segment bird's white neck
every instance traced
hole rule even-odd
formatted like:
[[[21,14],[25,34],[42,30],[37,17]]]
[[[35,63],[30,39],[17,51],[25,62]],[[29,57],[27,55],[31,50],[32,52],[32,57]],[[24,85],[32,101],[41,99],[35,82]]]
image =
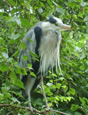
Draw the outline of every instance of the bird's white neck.
[[[43,33],[45,34],[42,35],[41,44],[39,50],[40,54],[39,52],[40,60],[40,66],[39,70],[42,74],[46,72],[46,70],[49,71],[47,70],[51,68],[53,71],[53,68],[56,64],[56,71],[59,65],[60,68],[60,47],[61,37],[61,33],[59,30],[57,34],[57,32],[53,30],[52,32],[52,30],[48,30],[47,32],[47,30],[43,30],[44,32]]]

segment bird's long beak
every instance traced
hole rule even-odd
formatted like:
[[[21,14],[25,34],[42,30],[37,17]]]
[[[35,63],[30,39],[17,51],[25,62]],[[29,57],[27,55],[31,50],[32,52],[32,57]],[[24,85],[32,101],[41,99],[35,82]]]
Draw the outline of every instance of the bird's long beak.
[[[70,25],[62,24],[61,26],[61,30],[71,30],[72,29]]]

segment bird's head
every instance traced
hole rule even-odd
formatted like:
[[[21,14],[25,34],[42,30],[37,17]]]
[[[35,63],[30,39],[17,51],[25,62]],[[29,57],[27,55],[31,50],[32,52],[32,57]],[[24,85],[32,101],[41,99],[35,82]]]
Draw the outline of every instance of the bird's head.
[[[44,24],[43,22],[43,27],[54,30],[58,31],[67,30],[71,30],[71,26],[63,23],[61,20],[61,19],[58,18],[51,15],[51,16],[48,17],[46,22]]]

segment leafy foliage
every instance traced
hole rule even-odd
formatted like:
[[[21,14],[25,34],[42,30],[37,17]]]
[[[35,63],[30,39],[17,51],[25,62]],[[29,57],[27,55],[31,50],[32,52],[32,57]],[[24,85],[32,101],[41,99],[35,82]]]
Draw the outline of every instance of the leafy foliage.
[[[60,110],[68,113],[71,115],[87,115],[88,113],[88,33],[88,2],[84,0],[70,0],[66,1],[60,0],[40,0],[42,1],[36,0],[13,0],[3,1],[1,0],[0,3],[0,103],[7,104],[28,106],[27,103],[27,99],[23,102],[19,99],[23,98],[21,92],[21,88],[24,88],[23,84],[20,80],[20,74],[23,75],[27,74],[25,68],[20,68],[18,65],[18,57],[20,49],[20,47],[24,49],[26,48],[26,46],[22,41],[22,39],[29,29],[37,22],[41,20],[46,20],[46,16],[47,17],[52,14],[60,18],[65,22],[63,23],[70,24],[72,27],[72,31],[62,32],[61,53],[61,66],[63,75],[58,77],[59,76],[53,73],[49,72],[49,73],[45,79],[45,84],[44,86],[47,97],[49,104],[49,106],[57,110]],[[32,99],[32,103],[34,107],[40,110],[45,109],[45,105],[41,93],[40,85],[38,87],[33,94]],[[11,107],[2,107],[0,110],[0,114],[6,115],[8,113],[15,114],[24,115],[24,110]],[[32,65],[28,63],[28,69],[30,70],[32,69]],[[31,52],[31,55],[35,57],[36,59],[36,55]],[[27,60],[27,56],[23,56],[24,60]],[[25,114],[29,113],[30,112],[26,111]],[[59,71],[58,70],[59,75],[60,75]],[[32,42],[34,41],[29,41]]]

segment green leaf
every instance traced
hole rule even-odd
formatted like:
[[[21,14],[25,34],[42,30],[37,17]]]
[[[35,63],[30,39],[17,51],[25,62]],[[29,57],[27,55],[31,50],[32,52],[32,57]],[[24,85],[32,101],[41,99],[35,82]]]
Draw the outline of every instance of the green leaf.
[[[37,9],[39,14],[43,13],[43,9],[41,8],[39,8]]]
[[[17,77],[14,71],[11,71],[10,76],[11,79],[14,85],[16,82]]]
[[[76,0],[74,1],[80,2],[83,0]]]
[[[25,27],[30,27],[30,22],[26,19],[21,19],[21,25]]]
[[[33,105],[38,106],[42,106],[42,100],[39,98],[35,100],[33,104]]]
[[[17,57],[19,55],[19,51],[18,50],[15,52],[14,53],[12,56]]]
[[[75,8],[76,4],[77,3],[73,2],[73,0],[70,1],[72,2],[68,2],[67,5],[68,6],[72,8]]]
[[[88,21],[88,17],[87,15],[84,19],[84,21]]]
[[[29,51],[30,55],[34,56],[34,57],[38,58],[38,55],[33,52],[30,51],[30,53]]]
[[[79,105],[72,104],[70,109],[72,110],[70,111],[76,111],[79,107]]]
[[[9,66],[3,63],[1,64],[0,65],[0,71],[4,72],[7,71],[8,71],[9,67]]]
[[[8,1],[11,5],[16,6],[16,3],[12,0],[8,0]]]
[[[20,36],[20,34],[12,34],[11,38],[15,40],[19,38]]]
[[[30,75],[34,77],[36,77],[36,73],[35,75],[34,72],[30,72]]]
[[[50,90],[50,88],[45,86],[44,89],[46,93],[48,96],[52,96],[53,94]]]
[[[86,55],[87,54],[83,54],[80,56],[80,60],[84,59]]]
[[[75,89],[71,88],[70,88],[69,92],[66,94],[71,95],[75,95],[76,91],[75,93]]]
[[[14,71],[17,71],[15,72],[21,75],[27,75],[27,73],[25,69],[26,68],[22,68],[20,67],[18,68]]]
[[[74,115],[84,115],[82,113],[78,112],[74,112]]]
[[[32,68],[32,64],[27,64],[29,68]]]
[[[71,101],[72,98],[73,100],[73,97],[67,97],[66,96],[67,100]]]
[[[0,38],[0,44],[4,44],[5,42],[5,41],[1,36]]]
[[[51,87],[54,89],[56,89],[56,86],[52,84]]]
[[[30,42],[34,43],[34,41],[29,38],[27,38]]]
[[[64,77],[60,77],[59,80],[63,81],[64,79]]]
[[[27,47],[25,43],[23,42],[20,43],[21,48],[25,50]]]
[[[20,102],[16,99],[18,98],[12,97],[11,96],[11,100],[14,102]]]
[[[52,73],[52,76],[56,77],[58,76],[54,73]]]
[[[11,71],[10,76],[11,79],[13,84],[22,88],[24,88],[23,82],[21,80],[17,79],[17,77],[14,71]]]
[[[26,55],[25,56],[24,54],[23,59],[25,62],[28,58],[28,56]]]
[[[83,98],[79,97],[80,101],[81,101],[82,105],[86,105],[87,102],[88,104],[88,99],[84,97]]]
[[[62,8],[56,8],[56,11],[59,13],[64,14],[65,10]]]
[[[12,39],[8,42],[8,45],[13,44],[16,42],[14,41],[16,40]]]
[[[72,77],[68,74],[66,74],[66,77],[69,79]]]
[[[22,81],[18,79],[15,80],[15,85],[19,86],[19,87],[24,89],[24,85]]]
[[[27,64],[28,67],[26,67],[30,70],[31,69],[32,71],[32,64]]]
[[[16,22],[18,19],[18,17],[16,16],[12,17],[11,17],[9,21],[14,22]],[[12,0],[8,0],[10,1]]]
[[[10,91],[11,93],[17,95],[15,96],[24,97],[19,93],[21,92]]]
[[[0,102],[1,104],[4,96],[4,94],[0,93]]]
[[[11,94],[9,92],[10,87],[3,87],[1,88],[3,95],[4,93],[4,98],[6,99],[7,98],[11,98]]]
[[[74,54],[75,56],[80,57],[78,53],[74,52]]]
[[[86,2],[81,2],[81,6],[83,7],[88,6],[88,3]]]
[[[8,58],[8,54],[4,52],[2,52],[2,54],[4,58]]]
[[[56,86],[56,88],[60,89],[61,85],[61,83],[57,83]]]
[[[55,98],[58,102],[59,100],[59,96],[55,96]]]

